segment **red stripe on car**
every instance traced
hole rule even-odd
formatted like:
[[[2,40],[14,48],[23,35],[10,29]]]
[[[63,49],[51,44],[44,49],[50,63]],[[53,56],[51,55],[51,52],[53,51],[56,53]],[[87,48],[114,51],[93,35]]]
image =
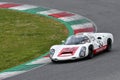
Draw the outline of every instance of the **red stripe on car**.
[[[106,49],[107,47],[107,45],[103,46],[94,50],[94,52],[93,50],[94,54],[98,54],[97,53],[102,51]]]
[[[79,47],[73,47],[71,48],[63,48],[59,54],[58,53],[58,57],[64,57],[69,56],[73,56]]]

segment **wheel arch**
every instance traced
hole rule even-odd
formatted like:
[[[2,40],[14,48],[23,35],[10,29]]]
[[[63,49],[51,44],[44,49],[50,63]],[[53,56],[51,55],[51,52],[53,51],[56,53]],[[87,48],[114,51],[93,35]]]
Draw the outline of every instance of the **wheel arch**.
[[[92,50],[90,49],[94,50],[94,48],[93,44],[90,44],[88,47],[89,50]]]

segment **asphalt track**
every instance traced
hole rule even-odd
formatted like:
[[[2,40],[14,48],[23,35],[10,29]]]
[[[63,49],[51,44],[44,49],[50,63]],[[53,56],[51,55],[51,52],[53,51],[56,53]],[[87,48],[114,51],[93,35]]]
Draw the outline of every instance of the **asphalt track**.
[[[95,58],[91,60],[79,60],[81,61],[63,63],[55,64],[51,63],[42,67],[32,70],[32,71],[21,74],[20,75],[5,79],[6,80],[120,80],[120,45],[119,47],[120,39],[120,26],[119,28],[120,20],[120,0],[0,0],[1,1],[7,1],[11,2],[24,3],[42,6],[64,10],[69,11],[80,14],[86,17],[91,19],[97,24],[98,28],[98,32],[110,32],[114,34],[115,41],[113,46],[113,50],[111,52],[98,55]]]

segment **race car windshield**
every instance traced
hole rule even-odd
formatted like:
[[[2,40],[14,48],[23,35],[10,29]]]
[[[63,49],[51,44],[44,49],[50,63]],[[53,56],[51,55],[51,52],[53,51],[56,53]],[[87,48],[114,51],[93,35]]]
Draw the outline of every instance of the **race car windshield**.
[[[87,42],[90,42],[89,38],[86,36],[81,35],[83,36],[73,36],[75,35],[71,36],[66,40],[65,45],[70,45],[83,44]]]

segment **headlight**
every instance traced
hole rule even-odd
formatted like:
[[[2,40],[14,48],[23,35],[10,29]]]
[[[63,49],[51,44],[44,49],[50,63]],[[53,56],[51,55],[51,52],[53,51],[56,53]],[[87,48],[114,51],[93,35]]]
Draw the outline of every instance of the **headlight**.
[[[86,53],[86,47],[82,47],[79,55],[80,57],[84,57]]]
[[[50,56],[53,56],[55,52],[55,49],[50,49]]]

